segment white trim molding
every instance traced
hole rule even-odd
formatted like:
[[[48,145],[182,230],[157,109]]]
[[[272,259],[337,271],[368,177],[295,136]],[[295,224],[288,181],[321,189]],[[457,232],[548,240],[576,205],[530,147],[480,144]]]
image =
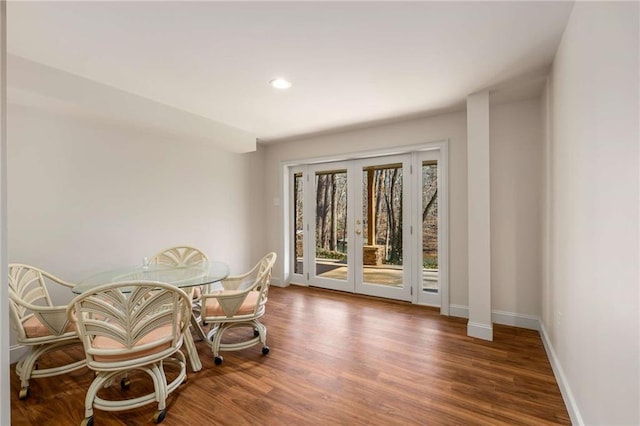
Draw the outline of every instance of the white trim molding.
[[[493,339],[493,326],[491,325],[476,323],[469,321],[467,328],[467,334],[468,336],[485,340],[492,341]]]
[[[449,315],[455,317],[464,318],[468,319],[468,307],[464,305],[460,305],[452,304],[450,305],[449,306]]]
[[[492,310],[492,323],[528,329],[540,331],[540,319],[536,316],[496,310]],[[463,318],[468,318],[468,306],[452,304],[449,307],[451,316]]]
[[[7,101],[7,69],[6,65],[7,51],[7,2],[3,0],[0,4],[0,277],[0,315],[2,319],[0,323],[0,425],[7,425],[11,423],[10,396],[10,367],[11,354],[10,347],[9,306],[8,302],[9,298],[8,291],[7,240]]]
[[[539,330],[543,344],[561,393],[570,418],[573,425],[583,425],[585,424],[579,410],[565,374],[554,350],[544,324],[540,323]]]
[[[344,153],[327,156],[281,160],[279,164],[279,183],[281,204],[280,217],[281,222],[280,249],[279,257],[282,267],[283,274],[282,287],[291,284],[309,286],[307,273],[301,276],[290,272],[293,260],[293,242],[290,236],[292,207],[292,193],[290,181],[290,174],[292,170],[302,171],[306,167],[311,167],[318,164],[331,163],[342,161],[372,159],[383,156],[419,154],[425,152],[432,151],[440,153],[438,161],[439,175],[439,199],[438,203],[440,212],[439,218],[440,224],[438,232],[439,247],[438,252],[439,261],[440,299],[439,305],[441,315],[448,315],[450,291],[449,284],[449,211],[448,207],[449,197],[449,165],[449,139],[443,139],[430,142],[379,149]],[[415,296],[411,299],[413,303],[431,305],[417,299],[417,287],[420,280],[413,283]],[[305,205],[304,217],[310,217],[311,206]],[[304,246],[304,253],[311,253],[312,247]],[[276,278],[271,280],[277,284]],[[412,155],[414,161],[417,155]]]
[[[22,345],[12,345],[14,346],[10,346],[9,350],[10,354],[10,363],[13,364],[17,363],[20,359],[29,349],[26,347]]]
[[[270,285],[276,286],[279,287],[288,287],[290,283],[286,283],[281,279],[283,278],[279,277],[272,276],[270,279]]]
[[[539,317],[531,315],[514,313],[505,311],[492,310],[492,322],[498,324],[511,326],[534,330],[539,330],[540,326],[540,321]]]

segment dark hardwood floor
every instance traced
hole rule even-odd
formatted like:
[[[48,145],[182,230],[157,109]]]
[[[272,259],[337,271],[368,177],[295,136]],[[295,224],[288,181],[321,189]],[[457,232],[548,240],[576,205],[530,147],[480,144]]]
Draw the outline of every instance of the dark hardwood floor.
[[[197,343],[204,369],[194,374],[189,368],[188,381],[168,397],[168,413],[163,425],[522,425],[569,424],[569,418],[538,333],[530,330],[495,325],[493,343],[466,337],[466,320],[441,316],[433,309],[403,303],[316,289],[293,286],[285,289],[272,287],[263,323],[268,327],[269,356],[262,356],[259,345],[241,351],[224,353],[224,364],[214,366],[211,352],[204,342]],[[19,381],[12,368],[11,377],[12,425],[79,425],[84,416],[84,395],[93,375],[87,368],[70,374],[31,381],[31,396],[25,401],[18,400]],[[157,405],[150,404],[134,410],[115,412],[95,411],[95,425],[150,425]],[[131,390],[122,392],[118,385],[103,391],[114,395],[149,390],[150,381],[147,375],[133,374]],[[82,356],[80,351],[54,355],[57,359]]]

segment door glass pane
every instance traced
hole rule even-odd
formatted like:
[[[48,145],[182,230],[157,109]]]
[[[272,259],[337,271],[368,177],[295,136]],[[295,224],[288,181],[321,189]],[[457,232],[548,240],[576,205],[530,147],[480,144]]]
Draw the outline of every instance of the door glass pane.
[[[439,291],[438,274],[438,214],[437,191],[437,162],[433,161],[427,161],[422,163],[422,227],[423,231],[422,240],[422,257],[423,261],[422,286],[423,291],[436,293]]]
[[[403,246],[402,223],[403,173],[402,164],[390,164],[386,165],[363,168],[363,221],[362,225],[363,241],[363,275],[365,283],[397,287],[403,287]]]
[[[316,215],[315,226],[316,248],[316,276],[346,281],[348,276],[347,251],[347,170],[317,172],[315,177],[316,197]]]
[[[294,191],[293,195],[294,199],[293,205],[294,207],[294,233],[295,237],[294,246],[294,273],[299,274],[303,274],[303,227],[303,173],[296,173],[294,176],[294,180],[293,185]]]

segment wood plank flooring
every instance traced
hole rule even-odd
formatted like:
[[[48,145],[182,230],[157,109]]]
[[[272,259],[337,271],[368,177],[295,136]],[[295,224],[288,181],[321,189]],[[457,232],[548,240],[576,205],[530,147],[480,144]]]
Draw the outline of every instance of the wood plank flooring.
[[[287,288],[272,287],[263,323],[268,327],[269,355],[263,357],[259,345],[241,351],[224,353],[224,364],[214,366],[211,352],[205,342],[196,342],[204,368],[195,374],[188,369],[188,381],[168,398],[168,413],[163,425],[505,425],[536,425],[571,424],[538,333],[530,330],[495,325],[493,343],[466,337],[466,320],[440,316],[435,310],[410,304],[303,287],[291,286]],[[84,395],[93,375],[87,368],[67,375],[31,380],[31,397],[23,401],[18,400],[19,380],[12,367],[11,378],[12,425],[79,425],[84,416]],[[150,404],[134,410],[115,412],[95,411],[95,425],[150,425],[157,406]],[[150,390],[149,376],[134,374],[129,394]],[[81,350],[54,355],[54,360],[81,356]],[[124,393],[118,385],[104,391],[116,395]]]

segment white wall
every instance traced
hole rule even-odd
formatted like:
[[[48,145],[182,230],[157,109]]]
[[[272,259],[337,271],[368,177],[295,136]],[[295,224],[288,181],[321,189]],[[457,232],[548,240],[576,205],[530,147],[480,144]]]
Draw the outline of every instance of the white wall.
[[[153,129],[178,139],[190,138],[234,153],[246,153],[256,151],[256,137],[252,133],[217,122],[131,93],[14,55],[9,54],[7,58],[7,71],[9,86],[9,98],[22,104],[41,108],[45,105],[90,119],[100,118],[113,122]]]
[[[540,317],[541,249],[540,245],[541,225],[540,213],[542,136],[539,98],[528,101],[496,105],[492,105],[490,117],[491,151],[491,267],[492,307],[493,311],[512,312],[531,317]]]
[[[8,121],[8,261],[32,264],[73,282],[105,269],[140,262],[144,256],[150,256],[167,247],[183,244],[199,247],[212,259],[228,262],[232,272],[242,272],[260,258],[263,246],[260,191],[256,191],[261,173],[260,154],[234,154],[197,142],[175,139],[152,131],[117,126],[10,103]],[[58,300],[68,300],[72,296],[65,291],[54,296]]]
[[[491,192],[496,194],[491,200],[498,208],[498,212],[492,205],[492,259],[491,272],[498,277],[493,283],[494,309],[535,317],[540,315],[539,294],[540,290],[539,271],[539,245],[540,225],[538,212],[527,210],[540,199],[535,181],[539,176],[539,156],[536,152],[540,145],[540,122],[539,99],[491,106],[491,155],[492,169]],[[426,118],[265,146],[265,171],[266,223],[270,224],[266,244],[269,249],[277,249],[281,257],[281,224],[282,206],[272,206],[271,198],[280,197],[281,161],[320,157],[449,139],[450,235],[450,303],[458,307],[454,313],[463,312],[468,305],[467,238],[467,133],[465,112],[456,112]],[[274,275],[282,278],[282,263],[278,262]],[[531,191],[515,195],[516,203],[512,203],[511,195],[515,191]],[[511,239],[512,232],[521,237],[517,240]],[[527,240],[530,235],[535,241]]]
[[[546,103],[547,129],[545,179],[546,193],[544,250],[546,260],[543,302],[544,333],[574,422],[592,425],[640,425],[640,398],[639,237],[639,170],[639,56],[638,3],[576,2],[555,59],[547,90]]]

